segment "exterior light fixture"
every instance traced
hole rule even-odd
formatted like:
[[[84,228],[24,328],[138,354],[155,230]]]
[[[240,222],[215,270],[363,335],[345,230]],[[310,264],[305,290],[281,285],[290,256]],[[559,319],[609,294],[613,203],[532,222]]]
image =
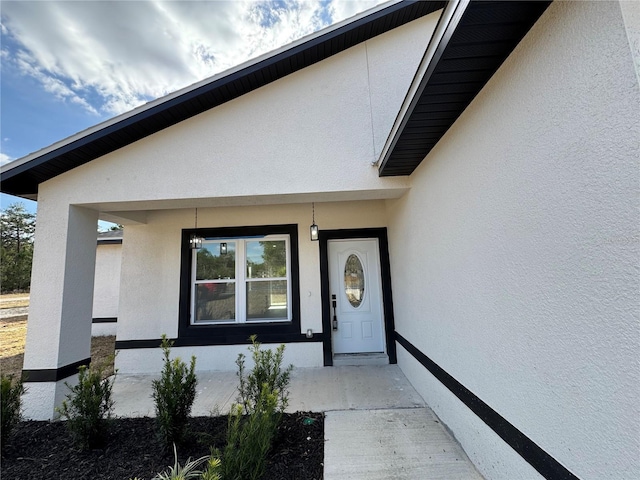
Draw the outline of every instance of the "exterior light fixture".
[[[222,242],[221,244],[220,242],[220,254],[222,255],[226,255],[227,253],[227,244],[226,242]]]
[[[203,248],[202,247],[202,237],[196,236],[198,235],[192,235],[190,239],[190,248],[195,250]]]
[[[319,239],[319,229],[315,222],[315,207],[313,202],[312,205],[312,223],[310,227],[310,237],[311,241],[318,241]]]
[[[190,248],[195,250],[200,249],[202,248],[203,244],[203,239],[202,237],[197,235],[198,234],[193,234],[190,238]],[[197,207],[195,210],[195,228],[197,231]]]

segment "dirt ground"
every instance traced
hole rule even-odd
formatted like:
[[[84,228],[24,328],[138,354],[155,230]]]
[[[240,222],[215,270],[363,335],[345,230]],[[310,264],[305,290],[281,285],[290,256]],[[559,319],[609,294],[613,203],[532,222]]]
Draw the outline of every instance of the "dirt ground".
[[[29,306],[29,297],[27,293],[0,295],[0,372],[18,377],[21,375],[23,364],[26,337],[27,315],[6,316],[16,309]],[[105,374],[109,375],[113,373],[113,361],[108,358],[114,354],[115,336],[92,337],[91,353],[92,361],[105,362],[109,365]]]
[[[174,463],[173,452],[162,447],[156,434],[154,418],[139,418],[114,418],[109,424],[109,433],[106,445],[101,449],[81,451],[74,445],[64,422],[21,422],[4,448],[0,471],[1,480],[69,480],[123,480],[136,477],[148,480]],[[284,415],[272,448],[268,455],[266,471],[261,480],[321,480],[323,476],[324,446],[324,417],[323,413],[298,412]],[[187,440],[178,449],[179,462],[183,466],[189,457],[193,460],[209,454],[212,446],[222,450],[226,443],[227,418],[223,416],[213,417],[197,417],[189,419]]]

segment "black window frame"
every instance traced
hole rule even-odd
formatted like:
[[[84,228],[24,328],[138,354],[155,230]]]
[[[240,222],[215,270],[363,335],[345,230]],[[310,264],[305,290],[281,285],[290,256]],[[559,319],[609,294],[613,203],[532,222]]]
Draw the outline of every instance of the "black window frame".
[[[248,343],[250,335],[256,334],[261,342],[267,343],[300,341],[306,337],[301,333],[300,310],[300,288],[299,265],[298,224],[276,225],[183,229],[181,236],[180,299],[179,310],[179,326],[178,333],[179,343],[186,341],[191,345],[227,345]],[[207,238],[246,238],[270,235],[288,235],[290,249],[291,321],[283,322],[254,322],[234,324],[191,324],[191,309],[192,251],[189,240],[193,234]]]

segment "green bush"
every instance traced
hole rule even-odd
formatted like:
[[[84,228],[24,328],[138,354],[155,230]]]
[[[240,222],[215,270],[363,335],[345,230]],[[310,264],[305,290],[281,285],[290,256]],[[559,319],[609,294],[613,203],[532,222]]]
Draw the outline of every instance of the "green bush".
[[[13,381],[13,375],[8,375],[0,374],[1,429],[1,440],[3,448],[13,429],[21,419],[21,396],[25,391],[23,383],[21,379]]]
[[[268,387],[265,383],[250,415],[243,415],[243,406],[235,405],[229,415],[227,438],[227,444],[224,450],[222,469],[224,480],[252,480],[260,478],[264,474],[267,453],[270,449],[277,430],[280,415],[277,411],[278,399],[278,392],[270,392]]]
[[[258,479],[263,475],[266,464],[266,457],[272,445],[282,415],[288,403],[288,386],[293,365],[283,369],[282,365],[285,346],[281,345],[275,350],[262,350],[254,334],[250,339],[253,344],[249,347],[255,367],[247,374],[245,364],[246,356],[240,353],[237,360],[239,383],[239,403],[232,408],[229,415],[227,435],[227,444],[224,451],[221,469],[224,480],[239,480]]]
[[[196,358],[192,356],[189,368],[180,358],[170,359],[170,352],[172,344],[163,333],[161,346],[164,357],[164,364],[160,379],[152,381],[153,397],[155,403],[156,421],[161,441],[168,447],[175,443],[179,444],[183,441],[186,431],[186,427],[196,395],[197,378],[194,372],[195,368]]]
[[[267,384],[267,392],[277,394],[276,411],[283,412],[288,404],[288,387],[293,364],[283,369],[282,365],[285,346],[281,345],[274,351],[270,349],[262,350],[255,334],[250,337],[252,344],[249,348],[255,365],[249,374],[245,374],[245,354],[239,354],[236,363],[238,367],[239,387],[239,400],[246,413],[250,414],[255,410],[259,402],[264,402],[262,395],[263,385]]]
[[[71,391],[63,402],[61,407],[56,409],[62,417],[67,419],[67,426],[77,444],[84,449],[92,449],[104,446],[108,429],[108,421],[111,417],[114,404],[112,397],[112,390],[115,376],[110,380],[109,378],[103,379],[105,366],[92,364],[89,368],[85,366],[79,367],[77,386],[72,386],[65,382],[65,384]]]

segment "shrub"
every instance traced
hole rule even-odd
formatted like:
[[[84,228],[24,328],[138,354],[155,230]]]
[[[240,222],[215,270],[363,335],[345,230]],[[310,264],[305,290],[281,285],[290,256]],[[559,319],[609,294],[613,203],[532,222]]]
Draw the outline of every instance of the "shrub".
[[[161,346],[164,357],[164,364],[160,379],[152,381],[153,397],[155,403],[156,421],[161,441],[169,448],[174,442],[180,444],[184,438],[187,423],[195,399],[197,380],[195,373],[196,357],[192,356],[189,368],[180,358],[170,359],[170,352],[172,344],[163,333]]]
[[[21,379],[13,381],[13,375],[8,375],[0,374],[0,393],[1,413],[1,441],[3,447],[10,436],[13,429],[21,419],[21,396],[25,391],[23,383]]]
[[[282,415],[288,403],[288,386],[293,365],[283,369],[282,365],[285,346],[281,345],[275,350],[261,350],[257,337],[254,335],[250,337],[252,344],[249,348],[254,362],[254,368],[247,375],[245,367],[245,354],[239,354],[237,360],[239,383],[239,404],[233,406],[229,415],[227,435],[227,444],[224,450],[222,469],[224,480],[236,480],[257,479],[265,472],[266,456],[271,447]]]
[[[65,384],[71,391],[63,402],[61,407],[56,409],[62,417],[67,419],[67,426],[78,445],[84,449],[90,449],[102,447],[105,443],[108,429],[108,421],[111,417],[114,404],[112,397],[112,391],[114,379],[103,379],[104,365],[96,365],[92,364],[89,368],[85,366],[79,367],[77,386],[72,386],[65,382]]]
[[[245,374],[245,354],[239,354],[236,363],[238,367],[239,387],[239,400],[247,414],[252,414],[259,402],[264,402],[262,395],[263,386],[267,384],[267,392],[277,394],[276,411],[283,412],[288,404],[288,387],[293,366],[291,364],[283,370],[282,365],[285,346],[281,345],[274,351],[269,349],[261,350],[261,345],[257,340],[257,336],[253,334],[250,338],[252,344],[249,348],[255,365],[249,374]]]
[[[270,392],[265,382],[256,402],[254,409],[250,415],[243,416],[243,406],[235,405],[229,415],[227,438],[227,444],[224,450],[222,469],[224,480],[252,480],[260,478],[264,472],[266,464],[266,456],[271,447],[273,439],[276,433],[279,420],[277,411],[278,399],[278,392]]]

